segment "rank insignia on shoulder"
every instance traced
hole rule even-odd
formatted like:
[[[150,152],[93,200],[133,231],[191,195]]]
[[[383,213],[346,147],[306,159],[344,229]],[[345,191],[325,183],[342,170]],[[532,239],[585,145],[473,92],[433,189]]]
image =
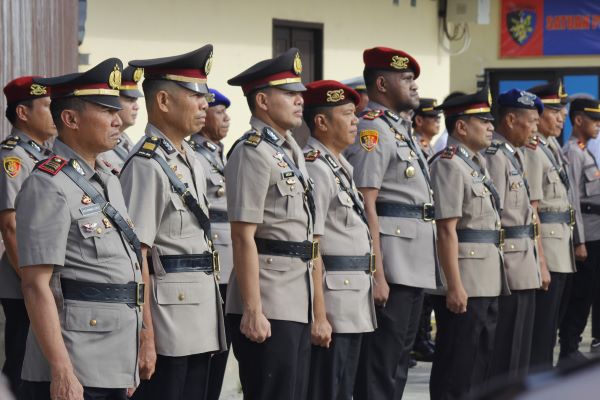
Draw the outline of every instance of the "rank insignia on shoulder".
[[[262,141],[262,137],[261,135],[257,133],[253,133],[246,138],[244,142],[245,145],[249,145],[255,147],[257,147],[260,142]]]
[[[41,148],[35,141],[31,140],[30,139],[29,143],[33,148],[39,152],[43,151],[42,150]]]
[[[449,146],[444,149],[441,155],[441,158],[450,159],[452,159],[456,153],[457,151],[457,147],[455,146]]]
[[[213,152],[217,150],[217,146],[211,142],[210,141],[206,141],[202,144],[204,144],[204,148],[205,147],[211,151],[213,151]]]
[[[328,162],[334,169],[339,167],[338,165],[332,156],[328,154],[326,154],[325,157]]]
[[[11,136],[6,139],[6,140],[2,142],[1,147],[2,149],[9,150],[13,150],[21,139],[17,136]]]
[[[19,157],[13,156],[8,156],[3,159],[3,164],[4,170],[10,178],[14,178],[19,175],[19,174],[21,170],[21,160]]]
[[[460,147],[458,147],[458,151],[461,153],[463,157],[469,158],[469,154],[468,153],[465,149],[466,148]]]
[[[148,137],[150,138],[146,138],[143,144],[137,152],[136,155],[145,157],[146,158],[151,158],[153,157],[158,146],[158,138],[156,137]]]
[[[85,175],[85,172],[77,160],[73,159],[68,163],[81,175]],[[108,164],[106,161],[104,162],[107,164]]]
[[[264,137],[268,140],[273,143],[277,143],[279,140],[278,136],[275,133],[272,129],[268,127],[264,127],[262,131]]]
[[[538,137],[534,136],[533,135],[525,146],[531,149],[536,150],[539,144]]]
[[[382,110],[372,110],[367,112],[361,117],[367,120],[374,120],[384,114]]]
[[[378,143],[378,131],[374,130],[362,130],[359,135],[360,144],[363,149],[367,151],[371,151],[375,148]]]
[[[62,158],[58,156],[53,156],[37,164],[36,168],[42,171],[54,176],[58,174],[58,173],[68,162],[67,160]]]
[[[492,154],[490,155],[496,154],[498,150],[502,143],[500,142],[492,142],[492,143],[485,151],[486,154]]]
[[[171,154],[175,152],[176,151],[175,149],[167,139],[162,139],[161,141],[160,139],[160,144],[164,151],[168,153],[166,154]]]
[[[514,153],[515,151],[515,150],[510,144],[506,143],[504,143],[504,145],[509,152]]]
[[[198,145],[193,139],[189,139],[187,142],[190,147],[195,150],[196,150]]]
[[[400,117],[396,114],[389,110],[385,110],[385,115],[390,118],[397,122],[400,120]]]
[[[305,160],[306,161],[312,162],[316,160],[320,155],[320,151],[318,150],[310,150],[310,151],[304,154]]]
[[[582,150],[584,150],[586,146],[586,144],[582,141],[577,140],[579,141],[577,141],[578,147]]]

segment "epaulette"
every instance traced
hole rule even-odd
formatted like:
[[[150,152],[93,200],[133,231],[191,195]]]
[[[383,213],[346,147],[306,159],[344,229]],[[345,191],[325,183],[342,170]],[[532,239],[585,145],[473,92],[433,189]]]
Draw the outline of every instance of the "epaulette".
[[[320,154],[320,151],[314,149],[304,154],[305,160],[305,161],[312,162],[319,158]]]
[[[263,138],[258,132],[254,131],[247,136],[244,141],[244,144],[250,146],[257,147],[259,144],[263,139]]]
[[[197,149],[198,144],[192,139],[188,139],[190,140],[187,140],[188,145],[194,150],[196,151]]]
[[[153,158],[154,154],[155,154],[161,140],[157,137],[153,136],[151,137],[147,137],[142,145],[136,153],[137,156],[141,156],[147,158]]]
[[[378,118],[384,114],[385,113],[381,110],[373,110],[366,112],[362,117],[363,119],[370,120],[374,120]]]
[[[217,146],[211,142],[207,140],[203,144],[206,148],[213,152],[217,150]]]
[[[452,159],[456,153],[458,148],[456,146],[450,145],[443,150],[440,156],[441,158],[448,159]]]
[[[2,142],[1,147],[3,149],[8,150],[12,150],[16,147],[20,140],[21,139],[17,136],[9,136],[7,139]]]
[[[400,120],[400,117],[396,114],[393,112],[389,110],[385,110],[385,115],[390,118],[397,122]]]
[[[54,156],[42,161],[36,165],[36,169],[38,169],[53,176],[57,175],[60,170],[66,165],[68,164],[68,160],[62,158],[58,156]]]
[[[171,154],[175,152],[176,150],[167,139],[160,139],[160,145],[161,147],[167,154]]]
[[[539,141],[537,136],[532,136],[529,140],[525,147],[527,147],[531,149],[536,150],[539,144]]]
[[[578,147],[582,150],[584,150],[586,148],[586,144],[580,140],[578,140],[577,143]]]
[[[492,142],[492,144],[485,150],[485,154],[489,154],[493,155],[497,153],[498,150],[502,144],[502,142],[498,141],[494,141],[496,142]]]

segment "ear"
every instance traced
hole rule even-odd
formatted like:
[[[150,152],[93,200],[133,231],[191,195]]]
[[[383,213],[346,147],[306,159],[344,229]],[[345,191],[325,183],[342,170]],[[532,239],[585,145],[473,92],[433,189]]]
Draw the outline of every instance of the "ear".
[[[424,119],[421,115],[415,115],[414,118],[415,126],[423,125]]]
[[[28,120],[28,107],[22,104],[20,104],[16,106],[15,111],[17,118],[18,119],[22,121],[27,122]]]
[[[163,112],[169,112],[170,95],[167,91],[163,90],[161,90],[156,93],[155,98],[155,104],[158,108],[159,110]]]
[[[461,137],[466,137],[467,135],[467,121],[466,121],[462,119],[458,119],[455,124],[455,126],[453,134],[455,134]]]
[[[64,126],[72,130],[77,130],[79,127],[79,116],[76,110],[66,109],[61,112],[60,118]]]
[[[387,92],[387,83],[386,79],[383,75],[379,75],[376,79],[375,83],[376,85],[377,90],[384,93]]]
[[[579,114],[576,114],[574,120],[574,125],[580,127],[582,125],[583,121],[583,117]]]
[[[266,93],[264,92],[257,92],[255,96],[255,101],[256,107],[264,111],[268,111],[268,97]]]
[[[316,128],[320,131],[326,131],[328,130],[328,126],[326,122],[326,116],[322,114],[318,114],[314,116],[314,122],[315,128]]]

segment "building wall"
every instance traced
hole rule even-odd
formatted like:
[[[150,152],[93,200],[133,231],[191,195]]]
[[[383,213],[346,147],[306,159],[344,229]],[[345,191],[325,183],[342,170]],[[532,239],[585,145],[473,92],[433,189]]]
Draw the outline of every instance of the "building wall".
[[[491,0],[490,25],[478,25],[470,24],[469,28],[472,39],[469,49],[463,54],[451,57],[450,80],[451,91],[458,90],[471,92],[476,90],[476,76],[483,74],[485,68],[533,68],[538,67],[542,68],[563,67],[597,67],[600,63],[600,56],[538,57],[500,58],[500,0]]]
[[[168,2],[160,0],[89,0],[85,38],[80,53],[89,53],[91,66],[114,55],[126,62],[131,59],[160,57],[184,53],[208,43],[214,44],[214,60],[208,83],[232,99],[230,111],[232,122],[227,144],[247,130],[250,115],[240,88],[227,86],[227,80],[256,62],[272,56],[272,18],[320,23],[324,23],[324,79],[346,79],[362,73],[362,49],[380,45],[403,49],[415,56],[423,67],[419,81],[421,96],[442,98],[448,93],[450,65],[449,58],[437,45],[437,1],[419,1],[416,7],[411,7],[409,1],[401,1],[399,6],[394,6],[391,0],[330,0],[326,1],[308,0],[301,2],[286,0],[172,0]],[[146,119],[145,110],[138,118],[138,123],[129,130],[136,139],[142,134]]]

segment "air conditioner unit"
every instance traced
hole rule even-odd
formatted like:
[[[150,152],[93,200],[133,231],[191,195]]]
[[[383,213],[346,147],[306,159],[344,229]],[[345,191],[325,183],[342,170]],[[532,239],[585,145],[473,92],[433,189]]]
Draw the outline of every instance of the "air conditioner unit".
[[[446,21],[452,23],[465,23],[486,24],[490,24],[490,14],[491,0],[447,0],[446,11]]]

